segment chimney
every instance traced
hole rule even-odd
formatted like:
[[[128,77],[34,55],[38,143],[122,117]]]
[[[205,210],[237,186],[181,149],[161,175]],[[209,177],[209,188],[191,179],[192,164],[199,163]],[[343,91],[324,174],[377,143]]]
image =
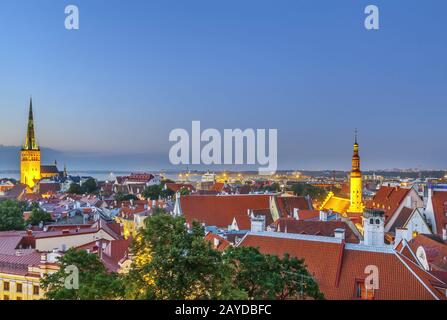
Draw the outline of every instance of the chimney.
[[[327,211],[324,210],[320,210],[320,215],[319,213],[320,221],[327,221],[328,219],[328,215]]]
[[[256,216],[251,216],[251,232],[261,232],[265,231],[266,227],[266,217],[263,215],[260,215]]]
[[[213,239],[213,244],[216,249],[219,245],[220,243],[220,240],[216,237],[214,238]]]
[[[447,230],[445,227],[442,231],[442,239],[445,241],[447,241]]]
[[[363,243],[364,245],[376,247],[380,247],[384,246],[384,239],[385,235],[384,228],[384,215],[383,211],[371,209],[364,212],[363,221],[363,230],[364,228],[363,237],[364,238]]]
[[[293,217],[295,220],[299,220],[298,211],[299,213],[299,208],[294,208],[293,211]]]
[[[345,229],[341,228],[338,228],[334,230],[334,237],[340,239],[345,240]]]
[[[40,262],[43,263],[45,263],[47,260],[47,256],[44,252],[43,254],[41,254]]]

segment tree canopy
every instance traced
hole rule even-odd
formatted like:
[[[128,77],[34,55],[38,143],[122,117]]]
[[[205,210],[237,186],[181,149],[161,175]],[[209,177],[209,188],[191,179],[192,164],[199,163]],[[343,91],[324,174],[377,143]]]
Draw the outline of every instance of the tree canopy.
[[[76,183],[72,183],[69,188],[68,193],[77,194],[92,194],[97,193],[99,189],[96,180],[92,178],[88,178],[82,185]]]
[[[146,228],[141,229],[134,242],[132,249],[135,258],[129,273],[124,281],[126,298],[135,299],[303,299],[308,298],[323,299],[317,284],[307,270],[303,260],[292,258],[287,255],[281,258],[276,256],[263,254],[255,248],[248,248],[242,247],[230,248],[223,252],[212,249],[211,244],[204,239],[204,230],[198,223],[194,223],[191,230],[186,229],[184,217],[174,217],[160,211],[145,220]]]
[[[322,201],[320,200],[324,200],[324,198],[327,192],[322,188],[318,187],[305,183],[295,183],[297,184],[293,184],[290,188],[294,193],[295,195],[300,196],[305,196],[309,195],[312,199]]]
[[[26,223],[29,224],[34,225],[32,226],[38,225],[42,222],[48,222],[52,221],[52,217],[51,214],[39,208],[33,208],[29,217]]]
[[[90,253],[84,250],[78,250],[71,248],[59,259],[59,263],[60,269],[55,273],[46,276],[41,281],[42,287],[45,291],[45,298],[52,300],[95,300],[116,299],[122,297],[123,293],[123,288],[122,283],[117,275],[113,273],[108,273],[102,262],[99,259],[97,255]],[[74,266],[78,269],[78,280],[69,281],[72,286],[74,281],[77,281],[77,286],[66,287],[67,278],[73,275],[72,267]]]
[[[261,253],[258,249],[250,247],[230,247],[223,252],[213,249],[210,242],[204,240],[204,229],[199,223],[193,223],[192,228],[188,229],[184,217],[168,215],[163,209],[159,208],[145,220],[145,228],[140,229],[133,241],[131,249],[133,259],[128,273],[120,276],[107,272],[98,257],[85,251],[68,250],[60,260],[60,271],[46,277],[41,281],[48,299],[153,299],[157,300],[228,299],[248,300],[259,299],[324,299],[317,284],[306,268],[304,261],[289,256],[279,257]],[[72,265],[79,269],[79,289],[67,289],[64,282]]]
[[[16,201],[10,200],[0,201],[0,231],[19,230],[23,230],[25,226],[25,222],[23,216],[23,206]]]

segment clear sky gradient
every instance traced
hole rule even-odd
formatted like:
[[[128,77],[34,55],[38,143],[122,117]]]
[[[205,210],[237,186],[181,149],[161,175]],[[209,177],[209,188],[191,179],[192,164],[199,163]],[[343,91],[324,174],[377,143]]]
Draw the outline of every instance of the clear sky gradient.
[[[278,128],[280,168],[315,169],[349,169],[354,129],[359,128],[360,152],[364,169],[421,167],[447,169],[447,25],[446,20],[447,2],[443,0],[368,0],[306,0],[268,0],[75,0],[2,0],[0,6],[0,145],[21,145],[24,139],[29,95],[33,95],[38,142],[43,146],[69,153],[112,155],[120,154],[121,168],[132,168],[136,154],[148,155],[147,169],[168,167],[169,131],[175,128],[190,128],[192,120],[201,120],[203,128]],[[67,31],[64,27],[64,7],[69,4],[77,4],[80,11],[80,31]],[[364,27],[364,7],[373,3],[380,8],[380,31],[367,31]]]

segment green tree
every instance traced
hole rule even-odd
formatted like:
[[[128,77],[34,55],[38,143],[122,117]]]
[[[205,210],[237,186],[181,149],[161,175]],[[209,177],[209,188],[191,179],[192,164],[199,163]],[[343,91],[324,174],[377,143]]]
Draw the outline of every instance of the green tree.
[[[323,298],[316,283],[307,270],[303,261],[286,255],[282,258],[272,255],[261,254],[256,248],[246,247],[230,248],[223,252],[212,249],[210,243],[204,240],[204,229],[197,223],[193,223],[191,230],[186,229],[184,217],[176,217],[166,214],[163,209],[158,208],[152,215],[145,220],[145,229],[141,229],[134,240],[132,247],[134,258],[129,274],[124,278],[126,298],[133,299],[304,299],[308,298],[319,299]]]
[[[308,298],[317,299],[323,299],[323,295],[319,290],[318,285],[307,270],[303,261],[296,258],[292,258],[286,254],[283,258],[273,255],[264,254],[260,253],[258,249],[251,247],[238,247],[234,248],[229,248],[225,256],[229,264],[233,264],[235,269],[234,276],[232,281],[248,294],[249,298],[257,300],[264,299],[304,299]]]
[[[190,190],[188,188],[184,187],[183,186],[180,190],[180,195],[183,196],[190,195]]]
[[[324,200],[325,196],[326,196],[326,192],[323,188],[317,187],[314,186],[309,184],[303,183],[297,183],[292,185],[290,189],[294,192],[295,195],[300,196],[305,196],[309,195],[312,199],[320,201]]]
[[[146,228],[141,230],[134,242],[132,250],[135,258],[130,271],[125,281],[127,298],[138,299],[218,299],[243,298],[247,296],[242,291],[234,287],[230,279],[231,267],[223,262],[222,254],[218,251],[212,249],[209,243],[205,241],[203,228],[195,222],[190,233],[185,226],[185,219],[181,217],[174,217],[160,211],[145,220]]]
[[[158,200],[162,191],[163,190],[161,185],[152,185],[152,186],[145,187],[147,188],[142,192],[142,196],[146,198],[147,199],[154,200]]]
[[[119,201],[123,201],[138,200],[138,198],[134,195],[128,194],[124,194],[121,192],[117,192],[115,195],[115,200]]]
[[[82,189],[83,193],[90,194],[96,193],[98,190],[98,186],[96,180],[92,178],[88,178],[85,182],[82,183]]]
[[[169,189],[164,189],[160,192],[160,196],[162,199],[166,199],[171,198],[175,196],[175,192],[173,190]]]
[[[280,185],[277,183],[275,182],[269,185],[266,185],[259,188],[258,191],[277,192],[279,192],[281,189]]]
[[[83,191],[80,185],[75,183],[72,183],[69,188],[68,193],[73,194],[83,194]]]
[[[0,201],[0,231],[19,230],[23,230],[25,226],[25,222],[23,216],[22,206],[16,201],[10,200]]]
[[[26,223],[29,224],[36,226],[34,225],[39,225],[41,221],[42,222],[48,222],[52,221],[52,217],[51,214],[45,211],[38,208],[33,208],[29,217]]]
[[[88,253],[84,250],[78,250],[71,248],[59,259],[59,263],[60,269],[55,273],[45,276],[41,281],[42,288],[45,290],[45,298],[52,300],[94,300],[117,299],[123,296],[123,286],[117,274],[112,273],[108,273],[103,264],[95,254]],[[65,280],[71,273],[67,268],[71,266],[77,266],[79,278],[78,285],[78,289],[72,288],[66,288],[65,284]]]

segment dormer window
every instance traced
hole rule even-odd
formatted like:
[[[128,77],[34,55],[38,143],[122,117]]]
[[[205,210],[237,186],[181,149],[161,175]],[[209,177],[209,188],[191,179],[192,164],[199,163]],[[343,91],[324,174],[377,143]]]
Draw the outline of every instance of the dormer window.
[[[374,298],[374,289],[367,289],[365,285],[365,280],[356,280],[355,291],[355,298],[363,300],[373,300]]]

